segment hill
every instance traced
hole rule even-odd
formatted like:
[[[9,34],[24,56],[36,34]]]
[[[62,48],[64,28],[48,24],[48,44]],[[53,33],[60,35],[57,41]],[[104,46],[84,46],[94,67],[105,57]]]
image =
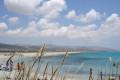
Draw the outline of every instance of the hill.
[[[48,51],[52,51],[56,52],[54,51],[61,52],[68,50],[73,52],[86,51],[93,52],[97,51],[97,52],[101,51],[106,52],[118,51],[118,50],[107,48],[95,46],[62,46],[49,44],[47,45],[46,46],[45,50]],[[35,45],[24,45],[18,44],[14,45],[12,44],[8,44],[0,43],[0,51],[11,51],[15,50],[22,51],[34,51],[32,52],[37,51],[41,48],[42,45],[37,46]]]

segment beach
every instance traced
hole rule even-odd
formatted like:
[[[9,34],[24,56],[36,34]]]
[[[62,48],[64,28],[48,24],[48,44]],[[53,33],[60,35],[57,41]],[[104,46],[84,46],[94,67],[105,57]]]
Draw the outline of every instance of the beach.
[[[56,56],[63,55],[67,52],[44,52],[46,53],[42,56]],[[35,57],[36,53],[39,53],[38,52],[34,53],[18,53],[26,57]],[[82,52],[68,52],[68,55],[71,54],[84,53]]]
[[[31,57],[35,57],[38,52],[29,53],[25,53],[17,52],[15,56],[14,55],[13,59],[16,59],[20,57],[25,57],[23,58]],[[1,52],[0,55],[0,63],[7,61],[8,58],[10,57],[11,53],[6,52],[8,53]],[[67,52],[44,52],[46,53],[42,56],[56,56],[63,55]],[[68,52],[68,56],[69,54],[73,54],[84,53],[82,52]]]
[[[16,53],[16,55],[12,58],[16,65],[16,62],[18,62],[18,58],[22,57],[27,58],[32,58],[36,56],[36,53],[18,53],[20,52]],[[5,71],[0,70],[0,77],[2,80],[3,75],[4,77],[6,73],[7,77],[8,76],[12,77],[11,78],[15,76],[13,75],[17,74],[15,73],[19,71],[16,70],[17,66],[14,66],[14,67],[15,70],[11,71],[13,72]],[[11,55],[9,54],[11,53],[0,53],[0,64],[4,64],[2,65],[5,66],[6,62]],[[52,56],[58,56],[63,55],[67,52],[45,52],[45,56],[44,54],[45,57]],[[68,78],[65,80],[71,80],[72,77],[73,79],[73,77],[74,76],[70,75],[65,76]],[[81,53],[83,52],[69,52],[68,55],[73,54]],[[84,80],[88,80],[88,78],[84,77],[86,75],[80,77],[82,78],[80,79]],[[47,74],[47,76],[48,80],[51,78],[51,74]],[[65,75],[67,74],[63,74],[63,75],[56,77],[59,79]],[[40,74],[44,74],[42,73],[37,74],[39,75],[41,79],[44,77]],[[35,70],[34,72],[33,70],[31,74],[34,75],[35,74]],[[74,79],[75,80],[79,80],[79,79],[74,77]]]
[[[101,71],[103,73],[103,77],[104,79],[108,79],[109,76],[108,76],[110,69],[110,64],[109,59],[111,56],[112,60],[111,64],[113,64],[117,61],[120,61],[119,59],[120,55],[120,52],[73,52],[69,53],[66,57],[66,59],[60,71],[59,77],[64,77],[62,76],[67,75],[68,79],[64,79],[67,80],[72,80],[71,78],[73,78],[73,80],[79,80],[79,79],[84,80],[88,80],[90,75],[90,69],[91,67],[93,69],[92,74],[93,72],[92,76],[94,80],[96,80],[98,76],[98,72],[99,72],[99,75]],[[65,52],[48,52],[42,57],[41,62],[42,65],[39,75],[43,75],[44,71],[44,70],[46,66],[47,61],[49,61],[49,67],[47,71],[47,77],[50,78],[51,76],[52,63],[53,65],[54,63],[54,71],[58,65],[59,66],[60,63],[61,65],[62,60],[64,57]],[[24,60],[30,60],[26,63],[28,64],[32,64],[30,63],[34,61],[35,55],[37,53],[19,53],[12,58],[14,62],[16,62],[20,61],[20,62]],[[0,55],[0,64],[1,64],[5,65],[7,60],[7,59],[11,56],[5,55],[9,53],[7,53],[3,54],[2,52]],[[37,64],[35,64],[31,74],[35,74],[35,70],[36,72],[38,62],[35,63]],[[113,74],[114,72],[114,76],[116,72],[116,68],[113,66],[112,65],[113,73],[110,74]],[[3,76],[4,74],[4,72],[2,71],[0,71],[0,76]],[[83,63],[84,61],[84,65],[80,68],[81,63]],[[68,72],[67,72],[70,67],[71,67],[71,70]],[[119,72],[120,70],[118,70],[118,75],[120,74]],[[12,72],[14,74],[16,70]],[[39,77],[42,78],[43,78],[43,76]],[[76,70],[77,70],[78,70],[77,73]],[[54,75],[57,76],[59,75]],[[14,67],[16,67],[15,65]],[[9,71],[8,73],[10,73]],[[75,75],[75,71],[76,73]],[[99,76],[100,78],[100,74]]]
[[[21,56],[26,57],[35,57],[38,52],[27,52],[25,53],[17,52],[15,56],[17,57]],[[63,55],[67,52],[43,52],[46,53],[42,56],[56,56]],[[1,51],[0,56],[1,54],[0,58],[2,59],[3,58],[7,58],[8,54],[9,55],[11,54],[6,52],[7,53],[2,53]],[[85,53],[83,52],[68,52],[68,56],[70,54],[76,54]]]

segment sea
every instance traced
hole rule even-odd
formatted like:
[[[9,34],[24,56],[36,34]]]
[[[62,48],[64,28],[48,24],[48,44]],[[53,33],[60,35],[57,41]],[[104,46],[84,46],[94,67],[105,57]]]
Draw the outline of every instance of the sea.
[[[62,74],[66,75],[65,74],[69,75],[67,74],[71,75],[75,74],[76,75],[88,75],[89,77],[90,72],[90,68],[92,68],[92,73],[93,77],[94,75],[96,76],[100,74],[101,71],[103,75],[108,75],[109,73],[115,75],[117,70],[116,65],[117,60],[120,63],[120,52],[85,52],[83,53],[75,53],[67,55],[67,56],[62,67],[60,68],[59,73],[59,74],[64,75]],[[62,60],[64,57],[64,55],[59,55],[57,56],[46,56],[42,57],[41,62],[40,68],[40,72],[42,73],[44,72],[47,61],[48,61],[49,66],[48,66],[47,70],[47,74],[52,74],[52,70],[54,70],[61,64]],[[35,71],[38,65],[38,64],[37,62],[33,70]],[[80,66],[83,62],[84,64],[80,69]],[[120,74],[120,70],[119,68],[118,71],[118,75]],[[110,63],[110,56],[112,60],[111,61]],[[31,61],[28,62],[31,63]],[[120,69],[120,65],[119,66]]]

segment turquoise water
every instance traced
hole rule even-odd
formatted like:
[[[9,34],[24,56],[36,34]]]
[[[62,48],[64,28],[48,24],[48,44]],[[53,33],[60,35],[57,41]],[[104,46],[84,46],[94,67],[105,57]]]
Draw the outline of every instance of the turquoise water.
[[[60,73],[63,73],[71,74],[75,73],[75,72],[83,61],[84,63],[84,64],[81,69],[76,73],[78,74],[89,74],[89,69],[92,68],[93,68],[93,74],[98,74],[98,70],[99,72],[102,71],[104,75],[105,74],[107,73],[108,74],[110,70],[110,63],[109,59],[111,56],[112,60],[111,64],[112,66],[112,72],[115,73],[116,69],[116,67],[113,67],[113,64],[116,63],[117,59],[120,63],[120,52],[87,52],[85,53],[69,54],[66,59],[61,69]],[[65,55],[61,55],[57,56],[47,56],[42,58],[41,63],[43,63],[43,65],[41,65],[41,71],[44,71],[45,66],[45,62],[48,60],[49,61],[48,72],[50,74],[52,70],[52,64],[54,65],[54,69],[61,63],[64,56]],[[72,64],[71,71],[68,73],[67,72],[67,71]],[[35,68],[34,66],[34,69],[36,69],[37,65],[37,63]],[[120,70],[118,71],[119,73],[120,71]]]

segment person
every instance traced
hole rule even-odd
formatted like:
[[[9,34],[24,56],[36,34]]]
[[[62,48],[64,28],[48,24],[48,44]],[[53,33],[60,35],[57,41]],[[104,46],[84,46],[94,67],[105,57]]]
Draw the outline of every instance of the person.
[[[20,69],[20,64],[19,63],[17,64],[18,70],[19,72]]]
[[[23,70],[23,75],[25,72],[25,63],[23,62],[21,62],[21,70]]]
[[[116,64],[114,62],[113,66],[114,68]]]
[[[119,79],[120,80],[120,74],[118,77]]]
[[[8,68],[9,64],[9,59],[6,63],[6,67]]]
[[[14,70],[13,69],[13,62],[11,58],[10,60],[10,71]]]
[[[93,80],[92,75],[92,68],[90,68],[90,73],[89,80]]]
[[[102,72],[100,72],[101,80],[102,80]]]
[[[0,66],[1,68],[3,64],[0,64]]]
[[[3,70],[2,64],[0,64],[0,70]]]

